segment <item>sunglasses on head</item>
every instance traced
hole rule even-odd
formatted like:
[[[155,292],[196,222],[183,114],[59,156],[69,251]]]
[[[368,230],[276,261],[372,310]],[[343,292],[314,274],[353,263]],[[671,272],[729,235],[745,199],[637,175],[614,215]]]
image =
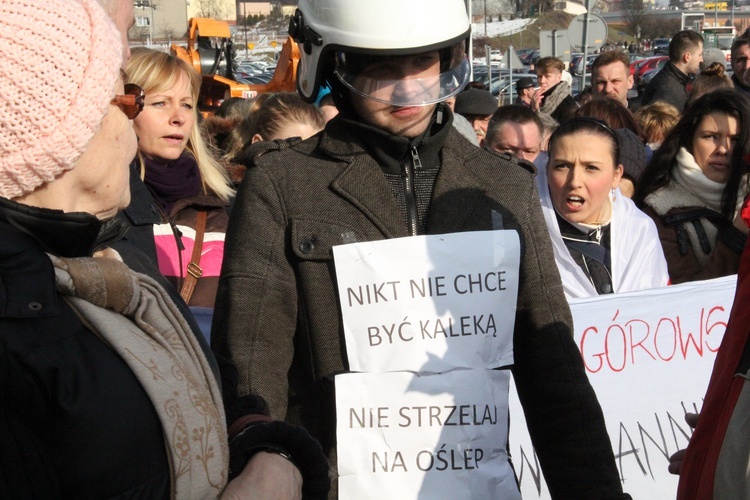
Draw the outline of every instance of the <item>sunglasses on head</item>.
[[[144,107],[145,93],[141,87],[132,83],[124,85],[124,95],[116,95],[111,104],[117,105],[127,117],[127,118],[131,120],[137,117]]]

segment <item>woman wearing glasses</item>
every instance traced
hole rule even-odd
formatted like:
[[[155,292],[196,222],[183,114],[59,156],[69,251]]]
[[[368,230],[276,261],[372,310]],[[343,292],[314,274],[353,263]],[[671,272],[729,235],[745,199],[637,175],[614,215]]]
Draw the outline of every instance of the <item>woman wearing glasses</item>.
[[[135,85],[123,86],[121,36],[96,0],[3,0],[0,30],[14,35],[4,38],[0,68],[0,360],[0,498],[213,498],[246,485],[273,468],[268,451],[287,452],[304,473],[311,471],[305,457],[316,456],[325,464],[321,451],[304,432],[255,414],[232,423],[240,431],[230,444],[225,417],[237,409],[223,403],[216,360],[162,286],[148,276],[131,272],[111,246],[124,234],[116,214],[130,202],[129,165],[138,148],[132,120],[143,109],[143,92]],[[276,493],[294,498],[302,479],[277,485]],[[231,473],[243,473],[227,485]]]
[[[203,139],[198,121],[197,105],[201,82],[201,76],[185,62],[169,54],[147,49],[134,49],[127,66],[129,82],[137,84],[146,90],[144,111],[133,121],[138,139],[138,159],[142,177],[153,197],[161,215],[161,223],[154,226],[154,233],[159,270],[180,292],[185,302],[189,304],[206,335],[210,333],[211,318],[224,251],[224,235],[228,221],[227,209],[234,190],[226,169],[212,154]]]
[[[688,108],[657,151],[644,172],[633,198],[655,222],[669,267],[669,273],[673,283],[703,280],[737,273],[738,266],[748,229],[741,217],[739,208],[748,192],[747,165],[744,159],[750,150],[750,103],[745,96],[732,90],[720,90],[703,96]]]
[[[551,237],[556,263],[560,272],[565,293],[568,299],[631,291],[668,285],[669,281],[664,257],[653,222],[621,193],[618,186],[624,170],[618,159],[618,136],[601,121],[591,118],[575,118],[557,128],[550,138],[548,150],[549,159],[546,171],[538,172],[537,179],[545,221]]]

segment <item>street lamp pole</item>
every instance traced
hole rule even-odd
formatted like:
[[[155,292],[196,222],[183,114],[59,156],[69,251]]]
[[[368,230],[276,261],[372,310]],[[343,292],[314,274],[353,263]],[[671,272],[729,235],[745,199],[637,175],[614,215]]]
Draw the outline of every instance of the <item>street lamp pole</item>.
[[[473,80],[473,42],[472,37],[469,37],[468,48],[468,55],[470,63],[471,73],[471,80]],[[466,0],[466,5],[470,26],[473,22],[473,11],[472,0]]]
[[[715,0],[714,2],[715,20],[714,25],[715,27],[718,26],[718,0]]]
[[[244,35],[245,41],[245,58],[248,59],[248,44],[247,33],[248,27],[246,9],[246,2],[242,2],[243,8],[243,13],[245,29]]]
[[[641,33],[641,29],[639,25],[636,25],[636,44],[637,50],[635,51],[639,54],[641,50],[640,45]]]
[[[150,48],[153,44],[153,11],[154,9],[152,4],[149,0],[148,6],[149,6],[150,17],[149,28],[149,46]]]

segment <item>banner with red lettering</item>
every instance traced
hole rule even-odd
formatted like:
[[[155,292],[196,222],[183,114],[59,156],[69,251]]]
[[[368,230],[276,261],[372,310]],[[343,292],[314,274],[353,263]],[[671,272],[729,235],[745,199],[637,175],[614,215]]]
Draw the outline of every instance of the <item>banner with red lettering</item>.
[[[668,457],[686,446],[692,432],[683,419],[685,412],[699,412],[732,305],[736,283],[736,275],[717,279],[643,291],[571,300],[571,305],[575,326],[575,338],[581,352],[588,376],[601,404],[624,490],[637,499],[666,499],[675,497],[678,477],[667,472]],[[521,406],[513,387],[511,387],[510,409],[511,413],[510,439],[512,459],[521,484],[523,499],[550,498],[528,435]]]

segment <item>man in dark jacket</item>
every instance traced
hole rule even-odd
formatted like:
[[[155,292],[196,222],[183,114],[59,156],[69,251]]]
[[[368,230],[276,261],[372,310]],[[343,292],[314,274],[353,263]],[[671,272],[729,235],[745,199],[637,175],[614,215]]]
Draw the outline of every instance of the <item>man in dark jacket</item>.
[[[731,49],[731,63],[733,71],[732,80],[737,91],[750,96],[750,33],[746,32],[733,42]]]
[[[686,87],[692,76],[697,73],[703,60],[703,40],[700,34],[692,30],[683,30],[674,35],[669,44],[669,60],[663,68],[649,83],[644,92],[641,103],[644,106],[656,101],[662,101],[674,105],[678,110],[682,111],[687,101],[688,95]]]
[[[453,115],[441,102],[459,91],[469,78],[469,64],[464,52],[470,25],[463,0],[416,0],[400,4],[401,14],[393,16],[391,2],[373,0],[327,5],[334,0],[301,0],[289,30],[302,49],[298,89],[305,99],[314,100],[320,84],[328,83],[340,114],[328,123],[323,132],[305,141],[259,143],[245,153],[249,170],[238,193],[229,224],[212,337],[213,348],[232,357],[239,369],[241,392],[258,392],[268,400],[273,416],[300,423],[322,442],[335,468],[336,446],[334,376],[349,369],[337,291],[332,247],[343,244],[422,235],[491,230],[499,226],[518,232],[523,252],[513,341],[515,362],[512,371],[536,450],[553,496],[572,498],[622,498],[622,491],[601,410],[587,378],[572,333],[572,322],[552,253],[533,179],[533,166],[527,162],[474,147],[451,126]],[[323,22],[316,13],[331,13]]]
[[[606,51],[602,53],[593,61],[591,70],[592,92],[597,95],[606,96],[618,100],[626,107],[628,106],[628,92],[633,86],[633,77],[630,73],[630,64],[628,55],[623,50],[615,49],[617,50]]]

